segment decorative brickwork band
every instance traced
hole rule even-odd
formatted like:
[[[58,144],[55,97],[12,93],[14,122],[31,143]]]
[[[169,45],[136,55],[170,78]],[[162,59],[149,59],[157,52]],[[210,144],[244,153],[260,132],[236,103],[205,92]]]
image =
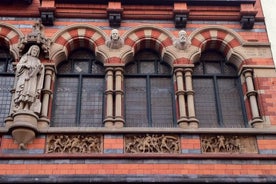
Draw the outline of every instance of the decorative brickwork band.
[[[256,141],[256,137],[252,136],[244,136],[224,135],[204,135],[203,137],[202,135],[200,139],[201,143],[201,149],[202,153],[258,153],[257,145]]]
[[[126,135],[125,138],[125,153],[179,153],[180,151],[180,139],[178,135],[174,135],[156,134],[146,134],[142,135]]]
[[[46,149],[46,153],[102,153],[102,139],[103,139],[101,135],[48,135],[47,138]]]

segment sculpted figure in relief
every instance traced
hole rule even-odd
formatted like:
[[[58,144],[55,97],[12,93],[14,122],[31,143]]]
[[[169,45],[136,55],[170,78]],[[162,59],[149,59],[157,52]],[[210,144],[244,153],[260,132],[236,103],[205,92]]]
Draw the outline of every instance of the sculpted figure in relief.
[[[123,41],[120,37],[119,32],[117,29],[113,29],[111,32],[111,34],[110,39],[106,41],[107,48],[108,47],[112,49],[118,49],[122,47],[123,45]]]
[[[40,50],[39,46],[35,45],[34,45],[29,48],[28,52],[24,55],[22,57],[16,67],[16,75],[17,81],[15,91],[15,96],[14,100],[15,106],[15,111],[20,110],[32,110],[35,112],[39,113],[40,109],[40,101],[38,98],[40,94],[43,85],[44,73],[44,66],[40,61],[38,57],[39,57]]]
[[[189,38],[188,37],[187,33],[183,30],[181,30],[180,32],[179,30],[178,37],[174,42],[174,46],[179,49],[182,50],[186,49],[187,48],[191,45],[191,42]]]

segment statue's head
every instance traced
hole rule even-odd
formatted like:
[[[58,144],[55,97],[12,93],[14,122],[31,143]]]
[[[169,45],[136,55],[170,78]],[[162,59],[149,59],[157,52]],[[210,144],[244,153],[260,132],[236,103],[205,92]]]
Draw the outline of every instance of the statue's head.
[[[35,56],[33,57],[38,57],[40,53],[40,49],[39,46],[35,45],[33,45],[29,48],[28,53],[28,55]]]
[[[120,35],[119,37],[119,31],[117,29],[113,29],[111,32],[111,40],[119,40]]]
[[[187,34],[184,30],[180,30],[182,31],[179,31],[178,36],[179,34],[179,42],[183,44],[187,42]]]

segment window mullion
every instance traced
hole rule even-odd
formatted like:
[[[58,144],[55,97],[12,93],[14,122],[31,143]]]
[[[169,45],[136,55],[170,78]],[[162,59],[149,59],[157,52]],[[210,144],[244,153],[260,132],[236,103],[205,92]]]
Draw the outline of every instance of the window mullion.
[[[152,117],[151,102],[151,89],[150,80],[150,76],[148,75],[147,74],[146,83],[147,99],[147,112],[149,127],[152,127]]]
[[[79,126],[80,124],[81,108],[82,91],[82,86],[83,76],[81,75],[79,75],[78,91],[77,98],[77,102],[76,106],[77,104],[76,113],[76,125]]]
[[[219,89],[217,80],[217,76],[214,75],[213,77],[214,87],[215,95],[216,105],[217,115],[219,127],[220,125],[222,128],[223,124],[223,119],[221,107],[221,103],[219,93]]]

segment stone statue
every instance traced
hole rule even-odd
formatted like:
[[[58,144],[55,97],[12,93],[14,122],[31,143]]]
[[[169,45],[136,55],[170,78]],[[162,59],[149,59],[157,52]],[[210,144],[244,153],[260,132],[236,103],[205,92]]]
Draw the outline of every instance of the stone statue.
[[[187,48],[191,45],[191,42],[187,35],[187,33],[183,30],[181,30],[180,32],[179,30],[178,37],[174,42],[174,46],[179,49],[181,50],[185,50]]]
[[[44,66],[40,61],[38,57],[39,57],[40,50],[39,46],[35,45],[32,45],[29,49],[27,53],[22,56],[19,62],[16,67],[16,79],[17,83],[16,84],[14,101],[15,105],[15,111],[22,110],[31,110],[38,113],[40,112],[40,108],[41,104],[39,99],[38,98],[40,94],[43,85],[44,73]]]
[[[106,42],[107,47],[108,47],[112,49],[118,49],[122,47],[123,45],[123,41],[120,37],[119,32],[117,29],[113,29],[111,32],[110,40],[109,38]]]

